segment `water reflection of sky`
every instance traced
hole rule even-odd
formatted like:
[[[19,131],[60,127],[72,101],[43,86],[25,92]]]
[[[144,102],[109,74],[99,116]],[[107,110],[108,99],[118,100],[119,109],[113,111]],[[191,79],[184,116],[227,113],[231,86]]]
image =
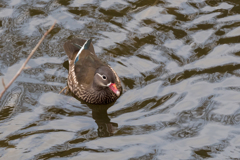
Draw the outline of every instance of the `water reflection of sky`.
[[[107,0],[103,1],[89,0],[57,1],[42,0],[38,1],[26,0],[3,0],[0,7],[0,79],[4,78],[5,83],[9,82],[43,34],[56,20],[57,24],[35,53],[25,69],[13,84],[0,102],[0,155],[1,159],[97,159],[160,159],[230,159],[239,158],[239,116],[239,68],[239,35],[240,3],[236,1],[182,0],[149,1],[141,0]],[[108,105],[108,115],[104,115],[106,107],[99,110],[74,98],[70,95],[59,94],[62,88],[66,86],[68,73],[66,65],[67,58],[62,46],[65,41],[74,37],[92,38],[96,53],[103,61],[111,66],[118,74],[124,86],[124,92],[115,104]],[[112,136],[103,138],[99,133],[101,129]],[[117,131],[112,128],[118,124]],[[4,88],[0,84],[0,91]]]

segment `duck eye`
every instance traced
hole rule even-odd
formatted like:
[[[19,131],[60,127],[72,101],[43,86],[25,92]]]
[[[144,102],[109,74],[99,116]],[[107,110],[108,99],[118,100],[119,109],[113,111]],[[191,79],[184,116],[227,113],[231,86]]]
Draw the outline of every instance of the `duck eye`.
[[[103,80],[106,80],[107,78],[104,74],[102,77]]]

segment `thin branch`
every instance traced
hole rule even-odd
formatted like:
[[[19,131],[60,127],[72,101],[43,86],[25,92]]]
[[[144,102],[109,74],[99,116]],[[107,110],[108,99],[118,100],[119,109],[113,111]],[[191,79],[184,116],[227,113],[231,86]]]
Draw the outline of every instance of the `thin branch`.
[[[66,88],[67,90],[65,93],[66,95],[68,91],[68,86],[64,87],[59,93],[60,95]]]
[[[22,68],[24,69],[24,70],[32,68],[29,66],[27,67]]]
[[[1,98],[5,92],[11,85],[16,79],[20,74],[25,67],[28,62],[34,53],[42,42],[47,35],[54,27],[56,23],[55,21],[54,23],[46,33],[45,31],[45,33],[39,41],[38,43],[27,58],[23,65],[22,66],[14,77],[6,87],[4,87],[5,89],[1,92],[0,96],[0,100]],[[4,85],[5,85],[4,81],[2,81]]]
[[[4,78],[2,78],[2,83],[5,89],[6,89],[6,84],[5,86]]]

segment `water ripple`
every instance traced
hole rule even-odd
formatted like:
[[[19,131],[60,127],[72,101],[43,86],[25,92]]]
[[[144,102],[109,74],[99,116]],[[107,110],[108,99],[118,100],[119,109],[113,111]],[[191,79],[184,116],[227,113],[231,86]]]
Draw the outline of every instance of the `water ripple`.
[[[18,70],[40,38],[49,27],[56,20],[57,24],[51,33],[47,36],[30,61],[25,69],[9,89],[0,102],[0,159],[90,159],[228,159],[238,159],[240,151],[239,143],[240,135],[239,125],[240,121],[239,93],[240,89],[239,82],[240,72],[239,54],[240,56],[239,33],[240,2],[230,0],[223,1],[200,0],[107,0],[103,1],[91,0],[54,0],[41,0],[37,1],[29,0],[1,0],[0,7],[0,77],[4,79],[7,84]],[[124,86],[123,94],[115,103],[104,106],[99,106],[87,104],[70,94],[57,94],[67,85],[68,67],[68,59],[62,47],[64,42],[75,37],[92,38],[96,53],[102,61],[110,65],[118,74]],[[5,88],[0,84],[0,90]]]

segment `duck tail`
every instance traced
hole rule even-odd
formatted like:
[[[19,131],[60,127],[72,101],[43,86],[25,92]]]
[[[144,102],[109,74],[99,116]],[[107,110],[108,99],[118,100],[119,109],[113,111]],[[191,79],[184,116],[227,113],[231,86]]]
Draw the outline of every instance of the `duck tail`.
[[[92,53],[96,54],[95,53],[93,46],[90,39],[89,41],[88,39],[87,43],[86,40],[77,38],[75,38],[71,40],[66,42],[64,45],[64,49],[66,53],[67,54],[69,59],[73,60],[77,58],[76,57],[79,51],[82,47],[83,46],[85,47],[82,49],[89,49]],[[86,41],[86,45],[85,43]]]
[[[79,59],[79,57],[81,53],[85,48],[86,50],[89,49],[92,39],[90,39],[86,41],[78,52],[75,58],[74,63],[75,65],[76,63]],[[77,44],[72,44],[75,45],[76,47],[80,46]]]

